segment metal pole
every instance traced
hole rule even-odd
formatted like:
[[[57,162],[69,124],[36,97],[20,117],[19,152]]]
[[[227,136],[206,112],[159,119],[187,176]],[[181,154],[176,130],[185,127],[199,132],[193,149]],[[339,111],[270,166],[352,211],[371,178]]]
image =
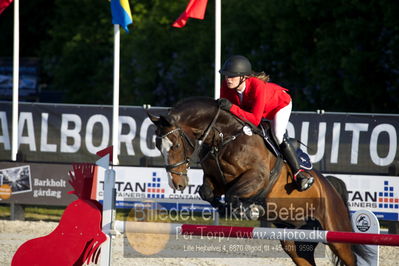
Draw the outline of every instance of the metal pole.
[[[18,111],[19,91],[19,0],[14,0],[14,33],[13,56],[13,85],[12,108],[12,136],[11,159],[12,161],[16,161],[17,157],[18,147],[18,115],[19,109]]]
[[[217,100],[220,96],[220,76],[219,71],[221,67],[221,0],[215,0],[215,55],[214,84],[214,96]]]
[[[118,24],[114,24],[114,69],[113,92],[113,112],[112,133],[112,137],[113,153],[112,162],[114,166],[119,164],[118,158],[119,148],[118,138],[119,134],[119,93],[120,59],[120,28]]]
[[[115,208],[114,207],[115,199],[114,201],[115,193],[114,187],[115,181],[115,170],[111,169],[106,169],[104,179],[104,192],[103,205],[102,226],[102,230],[107,236],[107,241],[102,244],[101,261],[101,266],[110,266],[112,262],[112,237],[114,213]]]

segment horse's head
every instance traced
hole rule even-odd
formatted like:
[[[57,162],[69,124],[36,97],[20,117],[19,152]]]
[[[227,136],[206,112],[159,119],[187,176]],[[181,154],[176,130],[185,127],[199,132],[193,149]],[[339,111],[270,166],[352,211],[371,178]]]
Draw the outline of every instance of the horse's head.
[[[169,181],[171,188],[181,191],[188,185],[188,178],[187,173],[189,166],[190,157],[195,149],[195,144],[184,130],[178,126],[175,120],[170,116],[156,116],[148,112],[149,119],[156,125],[156,147],[160,150],[165,162],[165,167],[168,173]]]

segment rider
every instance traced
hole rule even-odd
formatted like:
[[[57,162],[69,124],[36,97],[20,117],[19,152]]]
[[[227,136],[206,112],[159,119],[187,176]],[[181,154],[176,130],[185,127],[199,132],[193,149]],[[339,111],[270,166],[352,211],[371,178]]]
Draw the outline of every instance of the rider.
[[[227,59],[219,72],[224,76],[221,88],[221,97],[218,101],[220,108],[228,111],[245,121],[248,121],[257,126],[261,123],[261,119],[265,118],[271,121],[272,130],[277,139],[281,151],[284,157],[294,174],[294,179],[298,185],[298,189],[301,191],[308,189],[313,183],[313,177],[307,177],[304,170],[300,166],[295,150],[286,137],[285,134],[292,108],[292,101],[290,96],[287,92],[288,90],[276,84],[269,82],[269,76],[263,72],[259,73],[253,73],[250,61],[246,57],[239,55],[234,55]]]

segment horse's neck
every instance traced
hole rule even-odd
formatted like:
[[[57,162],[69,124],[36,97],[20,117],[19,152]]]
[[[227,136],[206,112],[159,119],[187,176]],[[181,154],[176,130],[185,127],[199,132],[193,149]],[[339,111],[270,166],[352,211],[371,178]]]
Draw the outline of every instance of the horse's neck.
[[[210,148],[221,148],[231,142],[234,142],[237,137],[241,134],[243,134],[243,126],[246,124],[237,118],[236,120],[231,114],[222,111],[214,124],[208,118],[206,126],[203,126],[201,130],[201,136],[196,139],[201,140],[206,145],[202,151],[208,152]],[[209,128],[209,132],[205,132],[208,130]],[[243,145],[241,144],[235,144],[238,145]]]

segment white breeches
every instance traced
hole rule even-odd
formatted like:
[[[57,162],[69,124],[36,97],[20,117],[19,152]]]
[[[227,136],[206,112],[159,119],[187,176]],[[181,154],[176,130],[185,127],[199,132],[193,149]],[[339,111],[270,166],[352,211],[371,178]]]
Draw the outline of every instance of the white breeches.
[[[279,145],[283,142],[283,138],[286,131],[289,120],[291,114],[292,106],[292,101],[290,101],[290,103],[286,106],[278,111],[275,115],[271,123],[272,130],[276,137],[278,142]]]

